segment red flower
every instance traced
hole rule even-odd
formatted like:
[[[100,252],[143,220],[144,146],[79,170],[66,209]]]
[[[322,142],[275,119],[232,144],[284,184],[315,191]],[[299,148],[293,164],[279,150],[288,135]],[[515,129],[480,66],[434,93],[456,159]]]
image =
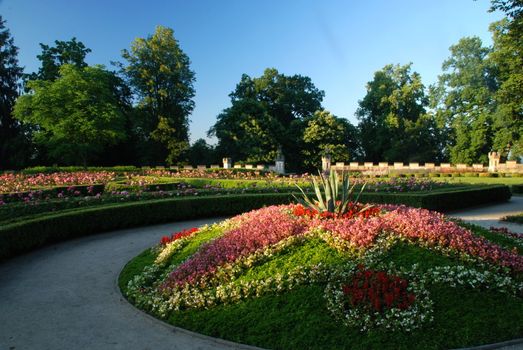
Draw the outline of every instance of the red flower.
[[[198,228],[189,228],[191,229],[186,229],[172,234],[171,237],[165,236],[164,235],[161,239],[161,244],[164,245],[177,240],[181,238],[190,236],[198,231]]]
[[[370,269],[366,269],[362,266],[358,266],[358,272],[356,272],[350,283],[342,286],[343,293],[348,299],[349,304],[354,307],[362,307],[377,312],[382,312],[393,307],[405,309],[411,306],[415,301],[415,295],[407,291],[408,281],[397,276],[392,276],[383,271],[377,271]]]

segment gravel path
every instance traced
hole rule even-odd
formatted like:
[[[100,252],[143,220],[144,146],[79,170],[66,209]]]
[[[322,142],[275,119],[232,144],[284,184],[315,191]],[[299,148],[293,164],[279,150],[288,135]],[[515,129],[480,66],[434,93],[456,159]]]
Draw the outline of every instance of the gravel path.
[[[214,222],[219,219],[207,219],[123,230],[86,237],[54,245],[16,258],[0,264],[0,350],[47,349],[53,350],[90,349],[102,350],[107,349],[234,349],[234,344],[197,336],[188,332],[178,331],[140,312],[121,298],[116,282],[119,272],[126,262],[157,242],[162,235],[188,228]]]
[[[149,349],[254,349],[248,347],[195,334],[168,326],[137,310],[122,299],[116,283],[119,272],[129,260],[157,242],[161,236],[185,228],[200,226],[220,219],[205,219],[116,231],[82,238],[53,245],[10,260],[0,264],[0,350],[46,349],[54,350],[65,349],[124,349],[128,350]],[[514,197],[509,203],[453,213],[453,215],[478,224],[489,225],[503,215],[517,211],[523,211],[523,197]],[[522,349],[521,344],[504,347],[504,349]]]
[[[508,215],[518,214],[523,212],[523,196],[513,196],[508,202],[492,205],[477,207],[448,213],[448,215],[459,218],[467,222],[479,225],[486,228],[490,228],[491,226],[498,227],[507,227],[510,231],[523,234],[523,225],[519,224],[500,221],[501,218]]]

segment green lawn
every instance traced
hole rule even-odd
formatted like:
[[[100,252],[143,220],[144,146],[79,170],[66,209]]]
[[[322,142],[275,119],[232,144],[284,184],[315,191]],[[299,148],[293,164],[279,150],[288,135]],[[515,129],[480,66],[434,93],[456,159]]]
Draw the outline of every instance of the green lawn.
[[[455,184],[494,184],[515,185],[519,185],[523,184],[523,177],[435,177],[429,179],[440,182],[445,182]]]

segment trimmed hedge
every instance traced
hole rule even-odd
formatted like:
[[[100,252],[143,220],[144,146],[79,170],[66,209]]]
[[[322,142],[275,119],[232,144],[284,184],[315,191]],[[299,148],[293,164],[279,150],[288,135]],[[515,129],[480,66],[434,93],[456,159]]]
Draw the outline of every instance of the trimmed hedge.
[[[523,194],[523,185],[519,185],[515,184],[511,186],[511,189],[512,193],[519,194]]]
[[[409,206],[429,209],[439,211],[449,211],[489,203],[509,200],[511,196],[511,192],[508,186],[504,185],[486,185],[484,186],[476,186],[472,188],[465,188],[453,189],[445,191],[435,191],[427,193],[417,193],[413,192],[409,193],[364,193],[360,198],[361,201],[366,202],[396,204],[404,204]]]
[[[16,223],[6,225],[0,228],[0,260],[14,256],[49,243],[89,234],[129,227],[165,222],[186,220],[214,216],[223,216],[236,214],[261,207],[265,205],[288,203],[293,197],[289,194],[262,194],[258,195],[224,196],[177,199],[168,199],[130,203],[67,211],[51,215],[43,216]]]
[[[74,237],[129,227],[207,217],[232,215],[269,205],[289,203],[293,198],[291,193],[273,193],[269,194],[252,194],[163,199],[98,206],[91,208],[74,209],[48,215],[43,215],[0,227],[0,261],[50,243]],[[402,204],[436,210],[450,210],[497,201],[509,200],[511,194],[509,187],[502,185],[497,185],[468,189],[420,194],[412,193],[364,193],[360,199],[364,202]]]

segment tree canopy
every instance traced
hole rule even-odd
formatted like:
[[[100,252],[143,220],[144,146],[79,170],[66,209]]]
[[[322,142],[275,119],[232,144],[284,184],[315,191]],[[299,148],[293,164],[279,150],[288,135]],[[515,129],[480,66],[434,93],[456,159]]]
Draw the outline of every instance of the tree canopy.
[[[367,84],[367,92],[364,98],[359,101],[359,107],[356,114],[360,122],[359,124],[361,143],[365,159],[369,161],[433,161],[440,158],[437,146],[439,142],[439,137],[434,118],[426,113],[428,101],[419,73],[411,72],[411,64],[402,66],[398,65],[388,65],[374,74],[374,79]]]
[[[306,122],[306,127],[303,133],[303,139],[304,147],[302,151],[304,158],[304,164],[307,169],[321,168],[321,155],[327,152],[331,155],[332,159],[338,162],[347,162],[356,155],[358,151],[358,130],[348,120],[337,117],[325,110],[315,112],[313,116]]]
[[[209,131],[209,136],[216,136],[218,140],[217,150],[220,156],[229,156],[236,160],[241,160],[249,162],[272,162],[276,156],[278,148],[282,148],[284,154],[291,164],[298,167],[302,165],[300,146],[302,142],[302,137],[306,122],[316,111],[321,109],[324,92],[316,88],[309,77],[299,75],[287,76],[273,68],[265,70],[263,75],[256,79],[244,74],[234,90],[230,95],[232,105],[217,116],[217,121]]]
[[[42,53],[36,57],[41,61],[41,66],[37,72],[29,75],[27,80],[54,80],[58,78],[60,74],[60,68],[62,65],[69,64],[80,68],[88,66],[85,60],[86,55],[92,51],[74,37],[70,40],[66,41],[55,40],[55,47],[40,43]]]
[[[39,80],[29,81],[27,85],[31,93],[19,97],[14,108],[14,114],[17,119],[35,126],[33,135],[35,143],[43,147],[48,153],[49,158],[61,164],[76,164],[87,165],[89,161],[93,161],[106,145],[112,145],[125,138],[124,127],[125,122],[122,97],[118,85],[119,81],[112,72],[106,71],[103,66],[85,67],[81,68],[68,64],[60,66],[58,78],[53,81],[47,80]]]
[[[154,34],[144,38],[137,38],[131,45],[130,50],[123,50],[122,55],[129,65],[122,68],[138,100],[139,117],[136,128],[140,129],[141,141],[147,145],[150,151],[148,156],[150,161],[160,163],[166,160],[170,164],[175,163],[189,147],[189,116],[194,108],[194,91],[195,74],[190,68],[190,61],[187,55],[181,49],[172,29],[161,26],[157,26]]]
[[[454,163],[473,163],[477,162],[488,163],[488,153],[492,147],[492,114],[495,109],[493,95],[496,88],[496,82],[493,76],[493,68],[488,60],[488,56],[491,50],[483,46],[481,40],[476,37],[462,39],[450,48],[451,56],[442,64],[443,74],[439,76],[438,86],[433,88],[433,106],[438,119],[448,130],[446,147],[449,153],[450,161]]]
[[[493,118],[493,127],[495,131],[493,142],[493,148],[514,159],[523,156],[523,32],[523,17],[520,4],[519,9],[514,13],[515,18],[511,20],[506,19],[492,24],[490,28],[493,35],[493,49],[490,55],[490,63],[495,70],[498,88],[494,95],[496,106]]]
[[[12,110],[19,93],[20,83],[23,73],[23,68],[18,65],[18,49],[14,44],[14,40],[9,31],[5,26],[5,22],[0,15],[0,161],[0,169],[7,169],[16,168],[24,165],[29,157],[29,153],[30,149],[27,135],[27,131],[12,115]]]

